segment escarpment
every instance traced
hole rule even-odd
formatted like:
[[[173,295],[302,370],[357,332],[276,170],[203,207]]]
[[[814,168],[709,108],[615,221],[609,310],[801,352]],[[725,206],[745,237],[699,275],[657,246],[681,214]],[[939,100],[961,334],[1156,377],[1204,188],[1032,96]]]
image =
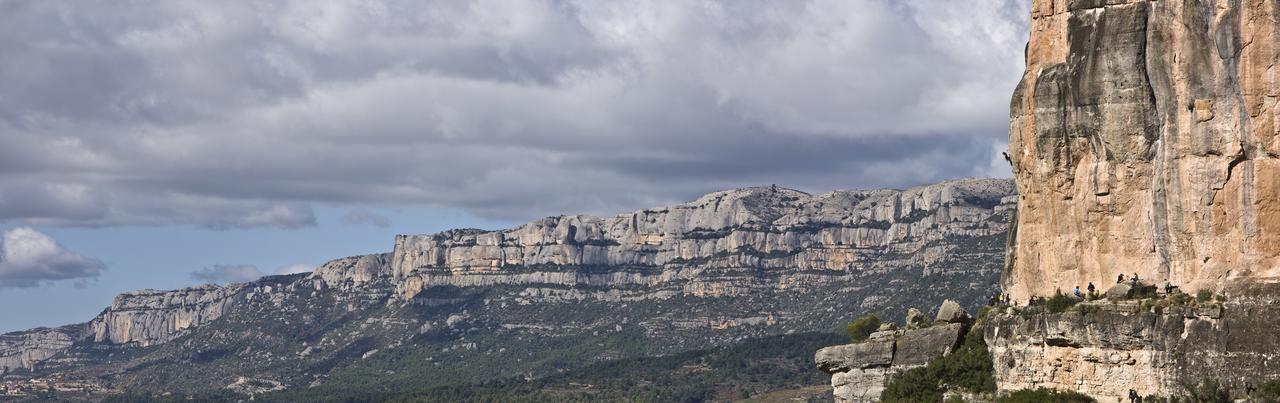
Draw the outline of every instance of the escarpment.
[[[1019,192],[1017,227],[1004,288],[1018,302],[1089,283],[1105,283],[1122,273],[1193,289],[1221,289],[1231,282],[1274,282],[1280,275],[1280,146],[1277,102],[1280,86],[1273,71],[1280,54],[1276,4],[1268,1],[1035,0],[1032,4],[1031,35],[1026,51],[1026,71],[1011,100],[1010,157]]]
[[[928,269],[949,255],[965,252],[936,242],[947,237],[987,237],[1005,231],[1005,224],[991,221],[992,214],[1007,212],[1001,201],[1013,191],[1006,180],[974,180],[946,183],[907,190],[839,191],[815,196],[784,188],[747,188],[709,194],[689,203],[620,215],[609,219],[586,216],[551,217],[505,231],[456,230],[434,235],[398,236],[391,264],[400,284],[399,295],[406,299],[433,285],[477,285],[533,281],[564,285],[632,284],[650,286],[673,281],[698,279],[711,271],[734,272],[761,270],[791,274],[785,282],[803,288],[806,272],[844,273],[885,271],[914,261]],[[601,273],[561,270],[556,267],[616,267],[624,270]]]
[[[385,372],[348,370],[378,363],[381,356],[397,357],[396,371],[414,371],[414,383],[476,382],[519,375],[534,377],[553,374],[569,365],[557,353],[587,358],[573,363],[674,353],[725,345],[751,338],[810,332],[829,332],[839,327],[848,312],[899,312],[906,307],[952,299],[973,308],[994,294],[1014,200],[1011,180],[974,179],[947,182],[904,190],[840,191],[817,195],[775,187],[746,188],[709,194],[691,202],[602,218],[583,215],[550,217],[501,231],[452,230],[430,235],[397,235],[392,252],[331,260],[309,274],[270,276],[249,283],[124,293],[89,323],[0,335],[0,371],[8,376],[90,380],[105,387],[162,392],[197,392],[250,379],[290,388],[323,386],[331,376]],[[448,364],[470,360],[504,365],[468,365],[465,372]]]

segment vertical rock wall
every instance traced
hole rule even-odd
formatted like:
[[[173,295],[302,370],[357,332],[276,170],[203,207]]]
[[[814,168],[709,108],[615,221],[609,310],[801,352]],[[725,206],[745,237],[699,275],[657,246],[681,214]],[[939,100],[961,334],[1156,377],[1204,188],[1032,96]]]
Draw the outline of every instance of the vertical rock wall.
[[[1280,278],[1280,138],[1276,135],[1279,92],[1277,2],[1253,0],[1034,0],[1025,74],[1011,101],[1010,156],[1020,197],[1004,288],[1018,301],[1089,283],[1108,284],[1119,274],[1137,274],[1158,283],[1167,280],[1186,289],[1220,289],[1232,282],[1271,282]]]

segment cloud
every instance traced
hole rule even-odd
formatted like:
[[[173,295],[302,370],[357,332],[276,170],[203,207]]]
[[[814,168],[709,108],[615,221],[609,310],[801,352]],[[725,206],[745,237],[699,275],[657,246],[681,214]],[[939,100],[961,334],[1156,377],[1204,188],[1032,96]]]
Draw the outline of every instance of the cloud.
[[[4,232],[3,241],[0,245],[0,288],[11,287],[34,287],[44,283],[65,280],[76,280],[77,286],[82,286],[86,280],[98,277],[106,268],[105,264],[99,260],[83,256],[68,250],[52,238],[30,227],[19,227]]]
[[[353,210],[344,215],[340,220],[345,224],[353,226],[366,225],[370,225],[382,228],[386,228],[390,226],[391,222],[389,218],[380,214],[366,210]]]
[[[312,271],[316,268],[314,266],[306,264],[294,264],[290,265],[284,266],[275,270],[273,274],[278,275],[283,275],[303,273],[307,273]]]
[[[268,227],[297,228],[316,224],[310,205],[455,207],[492,218],[524,218],[568,212],[610,213],[685,199],[720,188],[776,183],[813,191],[852,187],[904,186],[991,171],[991,145],[1006,138],[1009,95],[1020,77],[1029,10],[1025,1],[948,2],[891,0],[775,2],[436,1],[432,2],[289,1],[266,3],[170,3],[162,6],[49,0],[0,4],[0,177],[0,219],[56,225],[190,225],[213,228]]]
[[[218,264],[191,273],[191,278],[199,282],[224,284],[229,283],[238,283],[251,282],[268,275],[256,266],[243,264],[233,265]],[[299,263],[280,267],[270,274],[275,275],[285,275],[312,272],[315,266]]]
[[[265,275],[256,266],[250,265],[214,265],[191,273],[191,278],[194,280],[207,283],[241,283],[254,281]]]

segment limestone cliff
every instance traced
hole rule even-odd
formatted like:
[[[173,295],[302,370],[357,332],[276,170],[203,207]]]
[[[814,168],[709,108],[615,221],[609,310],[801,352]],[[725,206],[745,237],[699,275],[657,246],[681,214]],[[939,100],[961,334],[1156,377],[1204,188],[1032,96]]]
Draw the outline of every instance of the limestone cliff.
[[[1089,283],[1105,284],[1123,273],[1194,289],[1219,289],[1234,281],[1276,281],[1280,276],[1280,129],[1277,124],[1280,77],[1273,72],[1280,54],[1279,7],[1273,1],[1075,0],[1033,0],[1030,39],[1026,49],[1026,71],[1011,100],[1010,157],[1020,196],[1005,288],[1018,301]]]
[[[535,281],[566,285],[581,284],[651,284],[695,278],[712,269],[749,269],[786,270],[801,276],[805,271],[881,271],[902,265],[903,260],[918,261],[928,267],[948,254],[964,252],[930,243],[941,238],[962,236],[988,236],[1005,231],[1005,225],[988,221],[1002,199],[1012,193],[1010,182],[1002,180],[971,180],[938,184],[906,190],[840,191],[814,196],[794,190],[762,187],[712,193],[689,203],[619,215],[608,220],[590,216],[551,217],[505,231],[456,230],[434,235],[397,236],[391,266],[400,283],[399,294],[407,300],[429,285],[468,285]],[[657,271],[621,271],[599,274],[544,269],[565,266],[600,266],[662,269]],[[802,278],[790,278],[798,286],[804,286]],[[709,293],[733,292],[728,290],[705,289]],[[886,259],[886,252],[897,254],[901,257]]]

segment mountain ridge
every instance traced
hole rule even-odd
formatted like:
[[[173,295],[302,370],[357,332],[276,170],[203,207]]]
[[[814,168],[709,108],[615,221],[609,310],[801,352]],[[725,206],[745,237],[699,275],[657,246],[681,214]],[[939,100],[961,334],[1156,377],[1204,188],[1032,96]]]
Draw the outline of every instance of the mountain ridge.
[[[427,235],[398,235],[392,252],[337,258],[306,274],[267,276],[255,282],[121,293],[103,313],[83,324],[0,334],[0,371],[8,378],[46,376],[92,381],[107,386],[192,393],[214,383],[231,384],[241,377],[269,379],[293,386],[323,385],[330,373],[359,367],[384,351],[431,357],[466,350],[464,361],[510,357],[501,345],[526,345],[532,351],[558,351],[529,338],[600,339],[596,359],[676,352],[772,334],[834,329],[855,310],[896,310],[908,298],[937,292],[908,278],[959,281],[972,291],[964,303],[976,306],[997,281],[1012,202],[1012,181],[972,178],[900,190],[836,191],[816,195],[769,186],[713,192],[690,202],[601,218],[582,214],[551,217],[503,230],[449,230]],[[177,364],[206,369],[189,376],[209,382],[172,385],[158,372]],[[529,363],[520,365],[538,374],[562,364]],[[460,383],[497,377],[481,370]],[[654,343],[665,346],[657,349],[639,348]]]

